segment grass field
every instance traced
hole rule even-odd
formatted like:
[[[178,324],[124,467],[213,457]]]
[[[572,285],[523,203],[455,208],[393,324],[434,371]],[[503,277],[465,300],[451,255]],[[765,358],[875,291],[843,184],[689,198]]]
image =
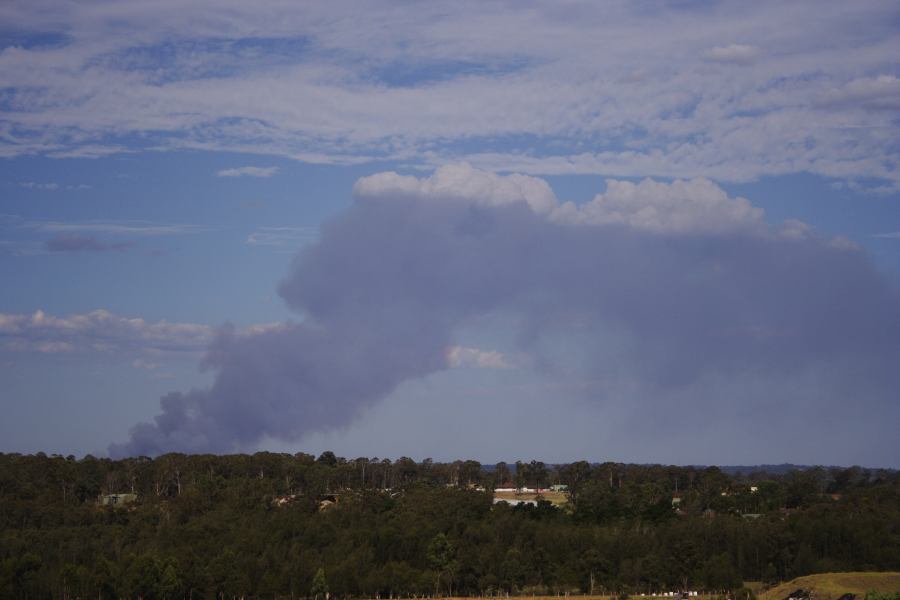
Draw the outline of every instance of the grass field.
[[[887,592],[895,592],[900,591],[900,572],[848,572],[846,573],[826,573],[801,577],[769,589],[758,594],[759,600],[783,600],[791,593],[798,589],[807,589],[813,591],[815,600],[835,600],[844,593],[852,593],[861,596],[868,591]]]
[[[534,500],[540,497],[556,505],[563,505],[567,503],[567,495],[563,492],[558,492],[548,491],[539,495],[534,493],[494,492],[494,499],[511,500]]]
[[[759,583],[747,582],[747,586],[755,591],[759,600],[784,600],[791,593],[798,589],[813,590],[813,600],[835,600],[845,593],[857,594],[858,600],[862,600],[867,591],[888,592],[900,592],[900,572],[848,572],[846,573],[827,573],[801,577],[766,590],[762,590]],[[508,597],[523,600],[615,600],[615,596],[571,594],[567,596],[563,595],[535,595],[524,594]],[[699,595],[695,600],[710,600],[717,597],[712,595]],[[505,594],[486,598],[505,600]],[[472,598],[447,598],[444,600],[472,600]],[[631,595],[631,599],[642,598],[638,595]],[[656,597],[644,596],[645,600],[650,600]]]
[[[848,572],[846,573],[827,573],[801,577],[764,591],[758,582],[746,582],[746,586],[754,590],[759,600],[784,600],[791,593],[798,589],[813,590],[813,600],[835,600],[845,593],[854,593],[862,600],[867,591],[888,592],[900,592],[900,572]],[[579,594],[561,595],[536,595],[522,594],[508,597],[512,599],[525,600],[615,600],[616,596]],[[691,599],[699,600],[711,600],[720,596],[702,594]],[[505,600],[507,595],[484,596],[496,600]],[[670,597],[643,596],[645,600],[656,598],[674,600]],[[472,600],[472,598],[448,597],[443,600]],[[643,598],[639,595],[632,594],[631,599]]]
[[[533,595],[527,594],[509,595],[508,598],[518,600],[616,600],[618,596],[612,595],[593,595],[572,593],[567,596],[565,594],[555,595]],[[483,598],[486,600],[506,600],[506,595],[490,596],[450,597],[446,597],[441,600],[472,600],[475,598]],[[629,596],[633,600],[640,598],[647,600],[660,599],[673,600],[673,597],[657,596],[641,596],[639,594]],[[692,597],[697,600],[711,600],[718,597],[711,595],[701,595]]]

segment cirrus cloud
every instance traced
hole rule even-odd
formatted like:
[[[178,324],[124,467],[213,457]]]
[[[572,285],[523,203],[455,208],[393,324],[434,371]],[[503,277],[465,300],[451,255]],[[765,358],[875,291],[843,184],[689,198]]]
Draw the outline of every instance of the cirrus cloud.
[[[228,19],[202,2],[177,7],[167,2],[135,2],[126,7],[107,0],[88,5],[31,3],[0,6],[0,18],[24,38],[49,32],[59,37],[59,45],[25,44],[0,49],[0,67],[6,85],[0,115],[0,155],[95,156],[138,150],[220,150],[278,156],[315,163],[354,164],[388,159],[426,165],[464,160],[487,167],[477,158],[491,156],[508,171],[545,175],[565,169],[608,176],[705,177],[741,182],[768,175],[806,172],[834,178],[874,178],[897,185],[896,57],[900,48],[894,3],[875,0],[851,3],[829,0],[755,4],[752,10],[739,1],[698,8],[663,4],[651,12],[633,3],[559,5],[541,1],[525,10],[517,4],[435,3],[401,11],[391,3],[373,0],[352,8],[333,5],[288,5],[272,0],[254,8],[234,6]],[[237,167],[220,171],[223,176],[270,176],[274,167]]]
[[[236,177],[247,176],[261,178],[270,178],[278,172],[278,167],[267,167],[245,166],[244,167],[230,168],[217,171],[217,177]]]

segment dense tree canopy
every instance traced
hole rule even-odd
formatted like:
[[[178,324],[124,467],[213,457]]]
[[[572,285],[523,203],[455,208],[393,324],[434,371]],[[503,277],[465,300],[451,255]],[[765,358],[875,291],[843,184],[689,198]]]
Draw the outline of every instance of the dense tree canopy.
[[[122,460],[10,454],[0,455],[0,598],[162,598],[234,596],[257,597],[349,597],[579,591],[639,593],[665,589],[735,589],[745,580],[775,581],[820,571],[900,569],[900,476],[895,472],[814,468],[774,475],[761,472],[729,475],[714,467],[704,468],[575,463],[555,466],[532,460],[486,467],[474,461],[443,462],[362,458],[347,460],[328,452],[320,456],[264,453],[226,456],[172,454]],[[501,485],[544,486],[561,483],[568,486],[568,503],[559,508],[541,500],[536,506],[493,505],[490,490]],[[136,493],[136,502],[102,507],[97,500],[110,493]]]

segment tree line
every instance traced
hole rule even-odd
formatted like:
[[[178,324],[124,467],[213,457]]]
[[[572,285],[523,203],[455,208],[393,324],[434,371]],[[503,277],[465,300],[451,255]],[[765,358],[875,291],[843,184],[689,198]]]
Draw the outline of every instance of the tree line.
[[[776,582],[815,572],[900,569],[900,473],[857,468],[803,469],[777,475],[761,472],[728,474],[717,468],[578,462],[556,466],[537,461],[482,465],[475,461],[441,462],[368,458],[343,459],[328,451],[319,456],[264,453],[225,456],[172,454],[116,460],[90,457],[0,454],[0,598],[324,598],[387,598],[456,595],[552,594],[558,593],[633,594],[682,589],[721,591],[740,589],[745,581]],[[567,485],[567,503],[559,507],[539,498],[536,506],[493,504],[491,489],[502,486],[541,488],[556,484]],[[104,494],[135,493],[136,501],[118,506],[101,505]]]

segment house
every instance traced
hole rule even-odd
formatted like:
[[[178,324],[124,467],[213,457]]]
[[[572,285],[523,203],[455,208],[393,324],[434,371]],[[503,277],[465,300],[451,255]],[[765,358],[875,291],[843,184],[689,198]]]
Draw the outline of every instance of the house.
[[[121,506],[132,503],[137,500],[137,494],[129,493],[119,493],[113,494],[101,495],[98,500],[98,504],[102,506]]]
[[[340,499],[340,494],[325,494],[320,497],[319,504],[319,508],[318,508],[320,512],[325,511],[335,506],[339,503]]]
[[[568,485],[561,484],[558,484],[550,486],[550,490],[554,492],[568,492]]]
[[[277,496],[272,500],[272,504],[277,507],[285,506],[297,498],[297,494],[289,494],[287,495],[281,495]]]

